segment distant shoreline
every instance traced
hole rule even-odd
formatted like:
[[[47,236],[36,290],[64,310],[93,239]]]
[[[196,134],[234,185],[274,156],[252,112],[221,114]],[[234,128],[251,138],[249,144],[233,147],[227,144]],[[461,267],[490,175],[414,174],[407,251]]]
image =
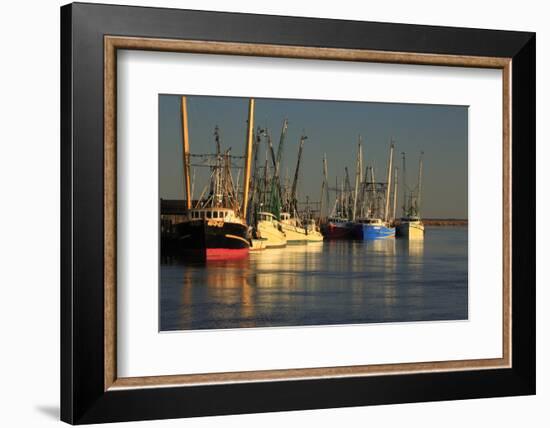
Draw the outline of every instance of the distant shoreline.
[[[429,218],[431,219],[422,219],[422,222],[427,226],[468,226],[468,220],[466,219],[456,219],[452,218],[448,219],[433,219]]]
[[[449,227],[457,227],[468,226],[468,219],[442,218],[425,218],[421,220],[425,226]],[[395,223],[397,225],[401,224],[399,218]]]

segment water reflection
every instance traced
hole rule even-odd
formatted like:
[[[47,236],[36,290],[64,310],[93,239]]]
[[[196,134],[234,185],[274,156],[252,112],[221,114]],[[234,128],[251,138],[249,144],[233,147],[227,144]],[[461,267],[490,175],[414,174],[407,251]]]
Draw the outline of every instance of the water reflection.
[[[423,257],[424,247],[424,241],[422,240],[407,240],[409,241],[405,241],[408,245],[408,253],[409,257],[421,259]]]
[[[253,253],[246,259],[225,262],[187,263],[181,260],[163,260],[161,267],[161,330],[228,328],[403,321],[446,319],[464,319],[467,315],[467,229],[452,230],[442,228],[427,235],[425,241],[390,240],[370,241],[336,241],[275,249]]]

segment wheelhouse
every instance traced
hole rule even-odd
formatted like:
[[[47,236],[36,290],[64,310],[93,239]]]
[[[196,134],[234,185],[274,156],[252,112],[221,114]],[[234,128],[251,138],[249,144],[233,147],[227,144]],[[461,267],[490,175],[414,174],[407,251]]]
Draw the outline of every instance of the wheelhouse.
[[[276,222],[276,218],[272,213],[266,212],[259,212],[258,215],[258,221],[265,221],[272,222]]]
[[[339,217],[329,217],[327,220],[332,223],[347,223],[348,221],[347,219]]]
[[[189,211],[190,217],[191,220],[206,219],[222,220],[227,221],[235,219],[235,215],[234,210],[226,208],[203,208],[199,209],[193,209]]]
[[[361,218],[356,220],[357,223],[365,224],[370,225],[383,225],[383,221],[381,219],[377,218]]]

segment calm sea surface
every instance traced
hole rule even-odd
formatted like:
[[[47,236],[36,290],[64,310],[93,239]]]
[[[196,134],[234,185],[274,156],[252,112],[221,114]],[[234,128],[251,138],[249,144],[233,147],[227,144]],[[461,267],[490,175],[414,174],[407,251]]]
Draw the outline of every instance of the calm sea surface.
[[[424,241],[393,240],[379,241],[335,241],[269,250],[250,254],[249,258],[239,261],[195,264],[163,260],[161,266],[160,307],[160,330],[206,329],[393,322],[468,319],[467,227],[434,227],[427,228]]]

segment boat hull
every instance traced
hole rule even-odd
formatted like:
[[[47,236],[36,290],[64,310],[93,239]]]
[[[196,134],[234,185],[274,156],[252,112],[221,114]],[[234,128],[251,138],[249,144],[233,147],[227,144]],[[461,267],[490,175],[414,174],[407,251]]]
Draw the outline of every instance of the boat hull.
[[[250,248],[250,242],[246,225],[239,223],[226,222],[218,220],[208,219],[198,219],[175,224],[175,233],[169,242],[163,242],[163,246],[167,253],[171,255],[186,256],[194,259],[217,260],[237,259],[247,256]]]
[[[317,230],[313,231],[308,231],[306,238],[308,243],[318,242],[322,242],[324,238],[323,239],[323,235],[318,231]]]
[[[259,221],[257,227],[258,233],[261,238],[264,242],[266,248],[280,248],[286,246],[287,242],[286,236],[284,232],[280,229],[276,222],[268,221]]]
[[[395,238],[396,231],[395,227],[389,227],[382,225],[376,225],[359,223],[354,225],[353,234],[354,238],[364,240],[369,240],[390,239]]]
[[[251,243],[250,251],[262,251],[266,249],[266,240],[262,239],[253,239],[252,238]]]
[[[281,223],[284,232],[286,237],[287,244],[292,245],[307,244],[307,235],[305,229],[297,226]]]
[[[323,236],[327,239],[348,239],[352,237],[352,233],[353,229],[350,223],[338,223],[328,222],[322,229]]]
[[[412,240],[420,240],[424,238],[424,224],[419,221],[410,222],[406,221],[397,226],[397,236]]]

